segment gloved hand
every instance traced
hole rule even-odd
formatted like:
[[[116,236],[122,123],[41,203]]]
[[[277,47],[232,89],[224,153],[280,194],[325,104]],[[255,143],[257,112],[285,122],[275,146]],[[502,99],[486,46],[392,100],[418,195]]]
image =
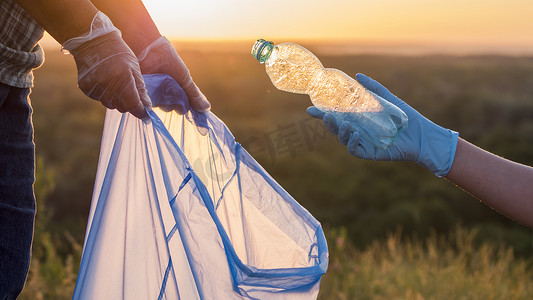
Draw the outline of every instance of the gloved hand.
[[[143,74],[153,74],[160,73],[170,75],[185,91],[189,100],[190,107],[194,110],[200,112],[204,112],[209,111],[211,106],[206,98],[193,81],[189,71],[185,64],[171,44],[165,37],[160,37],[144,49],[138,56],[139,63]],[[179,112],[179,107],[177,107],[178,113],[185,113],[180,111]]]
[[[63,44],[63,48],[69,51],[74,57],[78,72],[78,87],[89,97],[99,101],[106,107],[111,109],[115,108],[121,112],[130,112],[138,118],[146,117],[145,107],[151,107],[151,101],[147,95],[145,86],[137,59],[133,52],[122,39],[119,32],[105,14],[98,12],[94,18],[89,32],[82,36],[71,39]]]
[[[437,125],[423,116],[403,101],[398,98],[376,81],[362,74],[357,74],[356,78],[364,87],[387,100],[395,105],[407,114],[408,118],[407,128],[403,129],[389,148],[384,150],[374,147],[371,143],[360,138],[359,133],[353,130],[348,122],[343,122],[339,127],[333,114],[323,112],[313,106],[308,108],[307,113],[313,117],[322,119],[330,132],[337,134],[340,142],[347,146],[349,153],[359,158],[383,161],[412,161],[428,169],[440,178],[446,176],[452,165],[457,145],[458,133]]]

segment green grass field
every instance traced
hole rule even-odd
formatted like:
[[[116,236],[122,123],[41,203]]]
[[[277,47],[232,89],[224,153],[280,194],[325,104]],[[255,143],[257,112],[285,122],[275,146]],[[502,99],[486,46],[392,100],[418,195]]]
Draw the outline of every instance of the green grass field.
[[[331,254],[329,271],[323,279],[320,299],[530,299],[532,295],[532,235],[530,230],[498,214],[458,188],[413,164],[362,161],[350,156],[320,122],[310,118],[304,111],[310,102],[308,97],[276,91],[261,66],[249,54],[247,46],[226,44],[177,45],[196,82],[212,103],[213,111],[228,125],[238,140],[293,197],[309,210],[325,227]],[[100,104],[85,97],[76,87],[76,71],[72,57],[59,54],[59,49],[47,49],[46,64],[36,72],[35,87],[31,96],[33,106],[38,165],[36,189],[38,208],[31,271],[22,299],[70,299],[74,287],[96,171],[105,110]],[[436,123],[460,132],[462,137],[494,153],[533,166],[533,57],[477,56],[377,56],[367,55],[339,56],[317,53],[325,66],[339,68],[351,75],[361,72],[374,78]],[[274,142],[290,131],[291,144]]]

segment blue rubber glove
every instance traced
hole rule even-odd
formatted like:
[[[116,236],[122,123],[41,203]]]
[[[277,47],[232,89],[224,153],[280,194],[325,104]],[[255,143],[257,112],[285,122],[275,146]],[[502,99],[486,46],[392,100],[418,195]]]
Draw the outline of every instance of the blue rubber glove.
[[[307,109],[308,114],[316,118],[322,119],[330,132],[337,134],[340,142],[347,146],[349,153],[359,158],[380,161],[408,161],[415,162],[429,170],[439,177],[443,177],[447,175],[452,165],[457,147],[458,133],[435,124],[423,116],[376,81],[362,74],[357,74],[356,78],[364,87],[382,97],[395,105],[406,113],[408,117],[408,126],[400,132],[392,145],[386,150],[374,147],[371,143],[360,138],[359,134],[351,128],[350,123],[345,121],[339,127],[333,114],[323,112],[314,106]]]

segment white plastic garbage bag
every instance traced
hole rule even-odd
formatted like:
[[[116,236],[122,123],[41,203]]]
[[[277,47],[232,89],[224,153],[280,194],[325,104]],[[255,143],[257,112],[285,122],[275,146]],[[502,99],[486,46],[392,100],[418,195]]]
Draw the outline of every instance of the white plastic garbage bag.
[[[212,113],[196,113],[189,109],[185,94],[179,85],[167,75],[145,75],[147,87],[155,108],[149,112],[150,120],[141,121],[130,114],[122,114],[113,109],[107,111],[96,180],[80,268],[73,299],[313,299],[317,297],[321,276],[327,270],[328,258],[327,246],[320,224],[284,190],[265,171],[235,140],[226,126]],[[180,99],[168,97],[181,92]]]

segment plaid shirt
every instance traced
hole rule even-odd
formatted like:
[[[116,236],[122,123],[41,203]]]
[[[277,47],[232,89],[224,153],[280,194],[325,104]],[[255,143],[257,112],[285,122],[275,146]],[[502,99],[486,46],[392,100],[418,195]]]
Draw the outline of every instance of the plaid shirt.
[[[44,62],[44,53],[37,42],[42,38],[44,31],[31,16],[12,0],[0,0],[0,82],[14,87],[27,88],[32,86],[33,82],[33,78],[32,69],[39,67]]]

